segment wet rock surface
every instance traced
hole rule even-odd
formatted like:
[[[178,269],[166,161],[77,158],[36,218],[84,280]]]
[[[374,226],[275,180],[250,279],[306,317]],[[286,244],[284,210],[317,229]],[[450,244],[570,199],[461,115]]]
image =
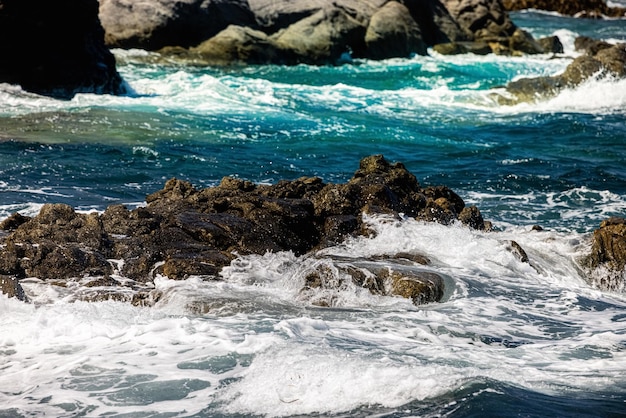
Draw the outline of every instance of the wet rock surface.
[[[551,97],[557,94],[564,89],[573,88],[592,78],[602,79],[607,78],[620,79],[626,77],[626,44],[613,44],[584,37],[578,37],[575,42],[576,49],[584,54],[576,57],[561,75],[553,76],[526,78],[510,82],[506,87],[507,96],[499,95],[493,96],[502,104],[513,104],[521,102],[531,102]]]
[[[70,282],[91,283],[90,288],[124,286],[135,288],[151,283],[158,273],[175,280],[199,275],[208,280],[219,280],[219,272],[239,255],[286,251],[299,255],[310,254],[354,236],[373,234],[363,222],[362,213],[382,214],[400,219],[404,216],[446,224],[461,222],[472,228],[483,230],[489,227],[476,207],[467,207],[457,194],[445,186],[422,188],[415,177],[400,163],[390,163],[380,154],[363,159],[351,180],[343,184],[328,184],[317,178],[305,177],[272,185],[259,185],[240,179],[225,177],[218,186],[199,190],[186,181],[171,178],[163,189],[146,197],[146,206],[130,210],[120,205],[109,206],[102,214],[83,214],[64,204],[45,204],[37,216],[30,218],[15,214],[1,223],[0,274],[18,280],[33,277],[45,282],[66,285]],[[433,275],[400,275],[390,272],[387,279],[396,284],[384,294],[402,294],[418,303],[437,300],[443,292]],[[423,262],[424,258],[416,257],[411,262]],[[430,296],[425,296],[415,289],[421,289]]]
[[[606,220],[602,222],[599,228],[595,230],[592,239],[592,246],[590,254],[582,259],[581,263],[586,272],[588,279],[592,285],[602,290],[615,291],[624,291],[626,288],[626,219],[615,217]]]

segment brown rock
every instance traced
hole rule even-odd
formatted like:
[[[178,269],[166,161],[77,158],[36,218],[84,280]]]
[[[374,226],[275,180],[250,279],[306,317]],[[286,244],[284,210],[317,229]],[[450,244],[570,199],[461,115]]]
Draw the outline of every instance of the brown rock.
[[[623,291],[626,287],[626,219],[622,218],[612,218],[603,221],[599,229],[595,230],[593,234],[591,253],[580,261],[587,272],[590,282],[595,286],[603,290],[616,291]]]
[[[7,295],[10,298],[14,297],[22,301],[27,301],[24,291],[17,278],[9,276],[4,275],[0,275],[0,293]]]

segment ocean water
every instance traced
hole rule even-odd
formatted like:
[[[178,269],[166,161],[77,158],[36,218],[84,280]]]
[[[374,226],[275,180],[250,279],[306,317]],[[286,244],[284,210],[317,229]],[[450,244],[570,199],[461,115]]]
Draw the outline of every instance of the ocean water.
[[[177,417],[319,416],[340,417],[626,417],[626,293],[601,291],[584,278],[577,260],[589,250],[589,235],[608,216],[626,216],[626,80],[595,80],[536,103],[501,107],[492,97],[509,81],[520,77],[558,74],[576,55],[573,42],[579,34],[612,41],[626,41],[626,20],[579,20],[548,13],[512,13],[515,23],[537,36],[558,35],[566,48],[565,54],[518,57],[432,55],[379,62],[359,61],[338,67],[268,66],[222,69],[149,64],[140,59],[145,51],[115,51],[119,71],[135,93],[126,97],[79,95],[67,102],[28,94],[16,86],[0,85],[0,220],[17,211],[33,216],[45,202],[68,203],[80,211],[101,211],[109,204],[143,205],[146,194],[159,190],[170,177],[184,178],[200,188],[215,185],[227,174],[265,184],[314,174],[331,183],[349,180],[364,155],[384,154],[389,161],[402,161],[424,186],[446,184],[495,224],[495,232],[479,232],[460,227],[372,217],[366,219],[377,232],[374,238],[359,238],[325,250],[313,258],[280,252],[239,258],[221,273],[221,281],[155,279],[154,288],[165,295],[152,307],[135,307],[123,302],[80,302],[81,286],[58,288],[30,278],[23,285],[32,302],[27,304],[0,295],[0,417],[42,416]],[[376,296],[349,285],[325,295],[300,292],[307,270],[338,257],[360,259],[401,251],[424,253],[433,262],[425,268],[445,277],[446,293],[443,302],[417,306],[402,298]],[[513,239],[527,251],[531,263],[520,262],[508,248]],[[313,303],[322,296],[334,302],[323,309]]]

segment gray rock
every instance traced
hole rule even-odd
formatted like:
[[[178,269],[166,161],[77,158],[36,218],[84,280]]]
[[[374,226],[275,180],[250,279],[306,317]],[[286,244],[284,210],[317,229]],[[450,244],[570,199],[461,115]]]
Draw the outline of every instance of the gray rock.
[[[409,10],[403,5],[395,1],[391,1],[377,11],[370,20],[365,36],[365,40],[367,51],[367,57],[374,59],[382,59],[398,57],[407,57],[412,54],[427,55],[427,47],[421,35],[421,31],[418,25],[411,16]]]
[[[153,0],[145,1],[123,0],[100,0],[99,16],[106,33],[105,40],[108,47],[131,48],[139,48],[149,50],[157,50],[167,46],[177,46],[186,47],[195,46],[215,35],[231,24],[255,28],[256,22],[246,0]]]
[[[281,49],[291,51],[299,58],[299,62],[311,64],[335,64],[348,55],[363,56],[365,51],[365,44],[364,37],[366,29],[366,22],[355,18],[339,7],[330,7],[323,9],[308,17],[301,20],[278,32],[271,37],[277,46]]]
[[[610,218],[602,222],[599,228],[594,231],[592,239],[592,245],[590,253],[580,261],[587,274],[588,279],[594,286],[603,290],[614,291],[622,291],[626,290],[626,219],[614,217],[616,218]]]

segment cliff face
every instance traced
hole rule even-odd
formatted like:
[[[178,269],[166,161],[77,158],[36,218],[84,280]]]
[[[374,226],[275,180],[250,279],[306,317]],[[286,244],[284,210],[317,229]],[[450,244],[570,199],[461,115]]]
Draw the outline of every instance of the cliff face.
[[[98,0],[51,1],[43,0],[0,0],[0,82],[21,85],[24,90],[61,98],[70,98],[77,92],[90,92],[112,94],[121,94],[125,90],[123,81],[115,68],[115,59],[104,43],[104,31],[98,19]]]

